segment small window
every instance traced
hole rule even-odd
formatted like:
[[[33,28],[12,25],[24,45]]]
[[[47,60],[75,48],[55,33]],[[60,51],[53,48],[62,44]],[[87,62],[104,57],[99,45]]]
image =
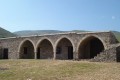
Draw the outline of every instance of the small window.
[[[24,54],[27,54],[27,47],[24,47]]]
[[[62,47],[57,47],[56,54],[61,54],[62,49],[60,48]]]

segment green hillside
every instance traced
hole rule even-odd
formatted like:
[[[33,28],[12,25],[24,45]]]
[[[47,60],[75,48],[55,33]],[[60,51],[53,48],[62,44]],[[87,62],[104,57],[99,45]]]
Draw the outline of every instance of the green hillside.
[[[112,31],[118,40],[120,43],[120,32],[116,31]]]
[[[12,37],[16,36],[16,35],[0,27],[0,38]]]

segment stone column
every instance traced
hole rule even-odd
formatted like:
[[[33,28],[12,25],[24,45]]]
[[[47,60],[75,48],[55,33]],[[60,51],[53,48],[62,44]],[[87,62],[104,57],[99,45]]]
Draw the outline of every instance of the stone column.
[[[34,52],[34,59],[37,59],[37,52]]]
[[[16,58],[19,59],[20,59],[20,52],[17,52],[16,54]]]
[[[79,53],[74,51],[73,54],[73,58],[74,60],[78,60],[79,59],[78,54]]]
[[[54,49],[53,52],[53,58],[55,61],[56,57],[56,49]]]

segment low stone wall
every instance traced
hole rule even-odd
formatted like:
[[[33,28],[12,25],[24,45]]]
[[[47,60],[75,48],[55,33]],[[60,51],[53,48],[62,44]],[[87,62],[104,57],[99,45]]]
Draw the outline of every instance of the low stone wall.
[[[89,61],[98,62],[120,62],[120,46],[116,46],[112,48],[110,48],[102,52],[92,59]]]

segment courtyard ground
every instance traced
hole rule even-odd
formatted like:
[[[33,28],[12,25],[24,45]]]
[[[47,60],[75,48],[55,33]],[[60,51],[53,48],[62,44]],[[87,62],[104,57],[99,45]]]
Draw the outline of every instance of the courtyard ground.
[[[96,62],[80,61],[58,60],[29,60],[31,59],[26,60],[22,60],[18,59],[20,60],[0,60],[0,80],[120,80],[120,63],[103,63]]]

